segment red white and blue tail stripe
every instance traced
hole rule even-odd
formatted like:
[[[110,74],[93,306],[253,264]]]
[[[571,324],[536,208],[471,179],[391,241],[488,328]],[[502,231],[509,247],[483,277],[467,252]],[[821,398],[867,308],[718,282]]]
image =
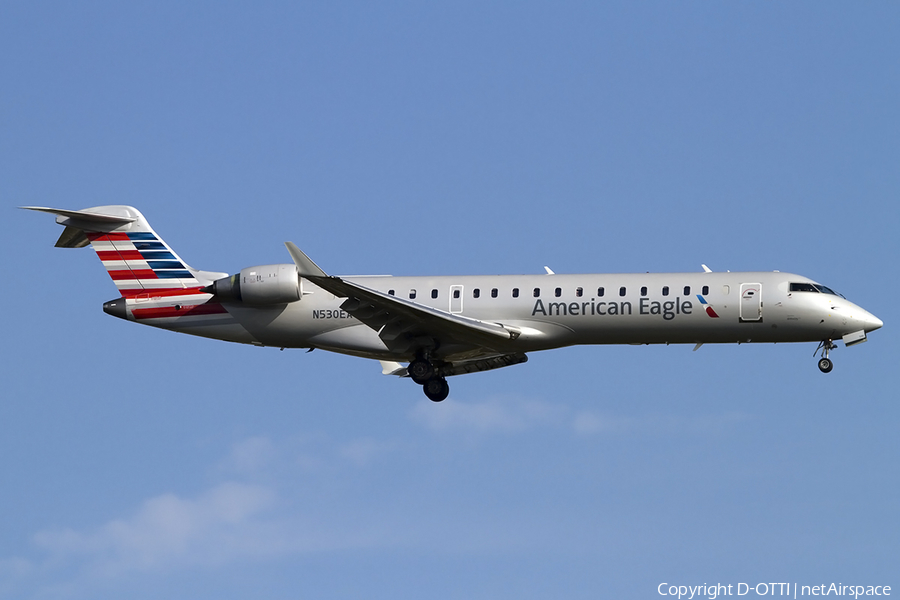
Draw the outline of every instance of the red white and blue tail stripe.
[[[152,231],[140,231],[138,232],[116,233],[86,232],[86,236],[115,284],[125,298],[151,292],[183,292],[191,289],[198,290],[202,285],[193,272],[174,252],[171,248]]]
[[[76,211],[39,207],[22,207],[56,215],[58,223],[66,227],[57,243],[58,247],[83,247],[91,244],[122,296],[119,300],[106,303],[103,310],[122,318],[137,320],[160,326],[177,328],[216,324],[208,318],[214,315],[227,316],[226,308],[201,288],[228,274],[199,271],[191,268],[156,234],[139,211],[131,206],[103,206]]]

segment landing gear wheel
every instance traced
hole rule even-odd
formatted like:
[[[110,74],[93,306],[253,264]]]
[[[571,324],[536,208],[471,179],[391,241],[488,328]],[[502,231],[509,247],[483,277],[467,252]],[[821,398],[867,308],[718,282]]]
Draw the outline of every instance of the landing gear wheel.
[[[827,373],[832,372],[833,364],[829,357],[830,351],[837,348],[832,339],[827,339],[822,341],[814,354],[818,354],[820,349],[822,353],[822,357],[818,362],[818,367],[822,373]]]
[[[407,366],[407,371],[411,378],[418,384],[423,385],[433,378],[434,374],[434,367],[430,362],[422,359],[416,359]]]
[[[433,378],[423,384],[424,393],[432,402],[440,402],[447,398],[449,394],[449,385],[444,378]]]

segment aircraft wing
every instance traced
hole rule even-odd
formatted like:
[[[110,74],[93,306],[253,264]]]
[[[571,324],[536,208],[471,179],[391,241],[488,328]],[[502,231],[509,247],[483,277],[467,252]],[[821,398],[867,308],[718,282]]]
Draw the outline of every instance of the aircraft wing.
[[[422,342],[433,340],[442,348],[453,348],[459,358],[482,359],[507,355],[509,351],[507,342],[517,339],[521,332],[517,328],[499,323],[483,321],[443,311],[408,300],[380,292],[335,276],[329,276],[291,242],[287,242],[286,246],[298,268],[300,276],[338,297],[347,298],[341,305],[342,309],[377,332],[389,349],[403,352]]]

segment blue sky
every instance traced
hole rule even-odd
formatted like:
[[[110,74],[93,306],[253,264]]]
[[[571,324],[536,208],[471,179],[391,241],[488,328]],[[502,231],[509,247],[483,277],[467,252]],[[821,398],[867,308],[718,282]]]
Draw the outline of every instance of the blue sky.
[[[4,328],[0,414],[0,598],[652,598],[659,584],[791,582],[898,586],[898,350],[895,330],[900,180],[900,9],[889,3],[281,3],[4,3],[0,7],[0,177]],[[615,272],[779,269],[804,274],[842,292],[886,322],[863,346],[834,351],[835,370],[826,377],[816,370],[812,345],[668,347],[583,347],[534,354],[526,365],[453,379],[450,399],[434,406],[409,382],[381,376],[379,364],[339,355],[237,346],[140,327],[103,315],[100,304],[118,295],[92,251],[52,248],[61,229],[47,216],[15,210],[20,204],[82,209],[103,204],[134,204],[192,267],[231,272],[257,264],[290,261],[282,242],[292,240],[333,273],[452,274]]]

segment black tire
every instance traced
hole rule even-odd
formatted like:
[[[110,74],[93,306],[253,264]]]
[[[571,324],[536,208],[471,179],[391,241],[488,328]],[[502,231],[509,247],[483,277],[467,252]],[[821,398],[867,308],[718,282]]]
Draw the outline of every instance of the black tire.
[[[818,367],[820,371],[824,373],[828,373],[832,371],[833,367],[833,362],[828,358],[823,358],[818,361]]]
[[[429,361],[418,359],[410,363],[406,370],[415,383],[422,385],[425,384],[434,377],[434,367]]]
[[[423,384],[423,389],[426,396],[433,402],[440,402],[446,399],[449,394],[449,385],[445,379],[441,378],[434,378]]]

